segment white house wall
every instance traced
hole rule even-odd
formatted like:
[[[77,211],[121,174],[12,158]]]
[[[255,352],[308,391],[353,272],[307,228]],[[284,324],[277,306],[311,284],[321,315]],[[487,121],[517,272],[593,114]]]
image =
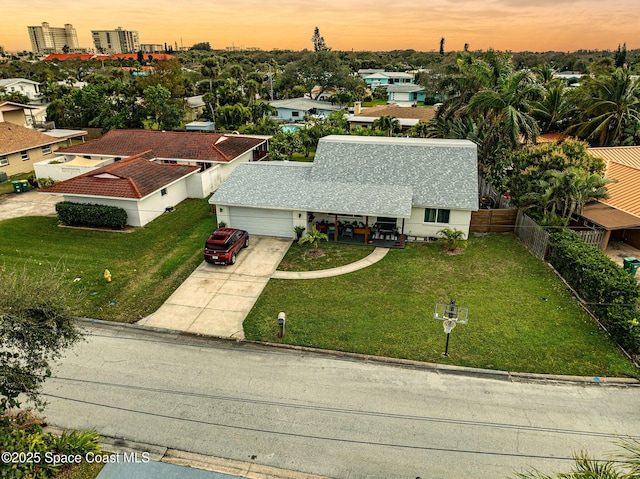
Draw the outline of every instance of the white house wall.
[[[72,196],[64,196],[64,200],[69,202],[89,204],[96,204],[119,207],[125,210],[127,214],[127,225],[138,227],[142,227],[156,218],[165,212],[166,208],[176,206],[182,201],[187,198],[187,187],[185,181],[180,181],[166,187],[166,194],[162,195],[160,190],[140,200],[128,200],[116,198],[101,198]]]
[[[462,231],[467,239],[469,232],[469,226],[471,219],[471,211],[465,210],[450,210],[450,214],[449,223],[424,223],[424,216],[425,208],[412,207],[411,217],[405,220],[404,231],[405,235],[424,236],[429,236],[438,237],[438,231],[447,228],[456,229]],[[398,223],[398,229],[400,230],[403,221],[399,218]]]
[[[71,196],[63,195],[64,201],[85,204],[97,204],[107,206],[112,206],[121,208],[125,210],[127,214],[127,225],[132,226],[145,226],[143,225],[139,209],[144,206],[138,201],[132,200],[126,200],[115,198],[99,198],[87,197]]]
[[[222,165],[216,165],[211,168],[190,176],[187,179],[187,194],[189,198],[204,198],[212,194],[220,185],[222,181],[221,177]]]
[[[66,180],[94,170],[103,166],[108,163],[97,161],[95,166],[77,166],[71,165],[67,166],[63,163],[50,164],[50,160],[39,162],[34,164],[34,170],[36,178],[50,178],[57,182]],[[54,158],[54,160],[64,159],[65,157]]]

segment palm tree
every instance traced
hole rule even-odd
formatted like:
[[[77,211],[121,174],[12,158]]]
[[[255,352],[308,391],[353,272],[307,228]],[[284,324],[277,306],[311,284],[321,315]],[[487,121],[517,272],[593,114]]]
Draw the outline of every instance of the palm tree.
[[[260,84],[256,81],[251,79],[246,81],[244,85],[244,92],[248,99],[248,105],[250,106],[256,101],[256,96],[260,89]]]
[[[393,133],[400,130],[400,123],[398,119],[394,117],[386,115],[382,115],[373,122],[373,128],[385,132],[387,136],[392,136]]]
[[[517,473],[516,477],[520,479],[631,479],[640,477],[640,442],[636,439],[623,439],[616,444],[620,447],[623,448],[625,452],[615,455],[612,459],[604,461],[591,458],[587,452],[583,451],[574,455],[574,464],[572,470],[567,473],[559,473],[545,474],[539,471],[532,471],[525,473]]]
[[[561,132],[565,130],[565,123],[569,121],[575,109],[575,102],[570,90],[565,87],[563,82],[559,81],[553,81],[546,84],[543,98],[533,104],[532,116],[538,120],[543,133],[552,132]]]
[[[319,249],[319,242],[323,240],[328,242],[328,238],[327,234],[318,231],[315,225],[313,225],[311,230],[307,232],[305,236],[301,238],[298,242],[298,244],[302,245],[307,243],[311,244],[316,251]]]
[[[543,89],[528,72],[522,71],[499,80],[495,90],[488,89],[480,91],[473,96],[469,102],[468,110],[473,115],[480,115],[488,124],[489,140],[501,142],[513,149],[517,149],[521,144],[521,136],[527,142],[536,138],[540,132],[536,120],[531,116],[532,102],[542,98]]]
[[[451,252],[456,250],[460,246],[463,244],[462,242],[465,238],[464,232],[456,229],[446,228],[438,231],[438,234],[442,235],[444,244],[446,250]]]
[[[580,123],[571,127],[568,131],[599,146],[614,146],[623,144],[629,135],[625,130],[630,129],[632,136],[638,131],[640,123],[640,81],[632,77],[627,70],[619,68],[610,75],[604,74],[597,77],[583,87],[582,107],[584,120]]]
[[[419,121],[418,123],[411,127],[409,131],[413,137],[426,138],[429,136],[430,128],[429,124],[427,122]]]

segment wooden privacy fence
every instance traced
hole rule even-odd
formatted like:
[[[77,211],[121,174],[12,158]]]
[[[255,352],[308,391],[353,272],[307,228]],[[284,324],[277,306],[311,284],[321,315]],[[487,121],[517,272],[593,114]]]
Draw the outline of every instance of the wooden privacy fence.
[[[513,232],[515,227],[518,209],[482,209],[471,213],[470,232],[480,233],[497,232]]]
[[[549,252],[549,232],[540,226],[532,219],[520,210],[518,210],[515,225],[515,235],[535,254],[542,259],[546,259]],[[600,249],[602,248],[602,243],[607,231],[599,230],[580,230],[574,232],[580,236],[585,243]]]

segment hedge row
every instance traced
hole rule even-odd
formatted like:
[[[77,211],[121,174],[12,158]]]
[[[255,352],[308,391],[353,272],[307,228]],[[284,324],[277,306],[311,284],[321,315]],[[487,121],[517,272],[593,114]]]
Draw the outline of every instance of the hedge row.
[[[638,311],[638,303],[640,299],[640,288],[635,278],[621,268],[598,249],[583,242],[580,237],[571,231],[567,230],[551,234],[552,250],[551,248],[550,262],[553,266],[589,306],[592,311],[609,330],[613,338],[632,355],[640,355],[640,311]]]
[[[86,204],[63,201],[56,204],[56,210],[59,220],[69,225],[74,226],[105,227],[115,229],[122,229],[126,226],[127,218],[127,213],[123,208],[93,204]]]

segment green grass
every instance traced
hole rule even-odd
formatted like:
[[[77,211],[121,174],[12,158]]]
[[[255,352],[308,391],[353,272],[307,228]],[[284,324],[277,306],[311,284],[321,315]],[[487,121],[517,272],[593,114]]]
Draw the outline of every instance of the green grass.
[[[358,246],[352,245],[321,242],[320,249],[324,254],[319,257],[313,257],[306,253],[313,248],[307,244],[301,246],[294,242],[289,249],[279,266],[277,270],[284,271],[312,271],[332,268],[352,263],[369,255],[374,249],[374,247],[368,246]]]
[[[82,462],[81,464],[66,468],[55,476],[56,479],[95,479],[98,475],[104,466],[104,464],[98,463],[92,463]]]
[[[362,107],[364,107],[385,106],[387,104],[387,100],[385,99],[373,99],[375,100],[364,102],[362,102]]]
[[[179,204],[174,212],[164,214],[144,227],[129,233],[123,232],[101,231],[59,227],[56,217],[26,217],[7,220],[0,223],[3,239],[0,243],[0,267],[25,269],[31,274],[50,274],[52,268],[62,273],[72,292],[71,310],[74,315],[124,322],[133,322],[155,311],[202,261],[202,247],[207,236],[215,227],[215,215],[211,213],[207,200],[188,200]],[[106,268],[112,274],[112,282],[107,284],[103,275]]]
[[[534,257],[510,233],[471,238],[468,246],[461,255],[446,255],[439,244],[409,244],[405,250],[391,250],[382,261],[362,270],[342,276],[313,280],[271,280],[244,323],[246,339],[276,342],[368,354],[499,370],[595,376],[638,376],[638,371],[614,346],[588,315],[583,312],[562,283],[544,264]],[[446,338],[440,321],[431,319],[435,302],[447,302],[454,297],[458,304],[470,308],[469,323],[455,327],[450,339],[450,357],[442,358]],[[275,319],[279,311],[287,312],[287,333],[284,339],[277,338],[278,327]]]
[[[294,152],[293,154],[292,161],[307,162],[313,162],[315,157],[315,149],[314,149],[310,151],[308,156],[307,156],[303,153]]]

